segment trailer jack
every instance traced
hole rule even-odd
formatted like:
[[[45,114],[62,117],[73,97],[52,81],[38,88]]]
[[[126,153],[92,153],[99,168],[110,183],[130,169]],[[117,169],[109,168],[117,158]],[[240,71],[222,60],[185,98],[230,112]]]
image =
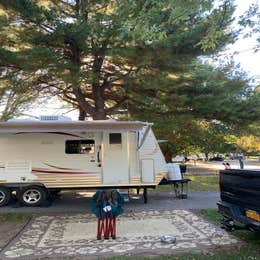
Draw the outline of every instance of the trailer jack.
[[[144,203],[146,204],[148,201],[147,189],[148,188],[144,187],[143,192]]]

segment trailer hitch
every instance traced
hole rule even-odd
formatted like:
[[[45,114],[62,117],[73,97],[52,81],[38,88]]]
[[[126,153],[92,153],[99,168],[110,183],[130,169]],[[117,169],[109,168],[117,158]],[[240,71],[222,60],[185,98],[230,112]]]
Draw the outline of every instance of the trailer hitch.
[[[221,228],[225,229],[227,231],[234,231],[236,228],[234,221],[232,218],[228,218],[227,220],[227,218],[223,218],[221,222]]]
[[[236,225],[234,220],[231,218],[223,218],[221,222],[221,228],[225,229],[226,231],[231,232],[237,230],[249,230],[253,231],[255,230],[251,227],[246,225],[240,226],[242,225]]]

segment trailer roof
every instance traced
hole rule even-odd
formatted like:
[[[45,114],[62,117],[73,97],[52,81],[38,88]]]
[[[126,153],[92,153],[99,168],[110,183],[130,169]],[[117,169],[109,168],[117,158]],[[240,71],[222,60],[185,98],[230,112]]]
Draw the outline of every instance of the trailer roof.
[[[146,123],[138,121],[125,121],[107,120],[85,121],[32,121],[16,120],[14,121],[0,122],[0,133],[11,133],[24,132],[29,133],[38,132],[59,132],[63,131],[70,132],[77,132],[110,131],[121,131],[138,130],[150,123]]]

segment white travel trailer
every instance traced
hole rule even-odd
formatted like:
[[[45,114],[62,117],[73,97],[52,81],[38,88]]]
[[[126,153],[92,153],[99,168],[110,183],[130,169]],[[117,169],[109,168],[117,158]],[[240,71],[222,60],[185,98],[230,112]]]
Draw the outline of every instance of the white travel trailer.
[[[44,117],[40,120],[19,120],[4,122],[0,122],[0,206],[8,204],[10,200],[12,191],[16,191],[17,196],[19,201],[28,206],[38,206],[47,198],[49,192],[64,189],[77,189],[81,188],[88,189],[111,188],[143,188],[146,196],[146,188],[156,186],[167,173],[166,163],[151,128],[151,124],[142,122],[109,120],[101,121],[74,121],[62,120],[58,117]]]

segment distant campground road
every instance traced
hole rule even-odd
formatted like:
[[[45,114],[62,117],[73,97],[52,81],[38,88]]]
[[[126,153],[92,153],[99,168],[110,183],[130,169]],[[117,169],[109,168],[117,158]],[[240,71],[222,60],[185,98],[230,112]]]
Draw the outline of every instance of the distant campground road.
[[[161,192],[153,191],[148,193],[148,203],[144,204],[143,200],[142,195],[131,194],[130,198],[130,202],[126,202],[123,207],[127,211],[138,211],[161,210],[190,209],[202,209],[217,208],[216,204],[219,199],[219,192],[190,192],[187,199],[177,199],[173,192]],[[23,207],[19,206],[19,204],[15,202],[8,206],[0,208],[0,214],[11,213],[26,213],[41,214],[72,213],[91,213],[91,206],[89,202],[90,199],[94,193],[87,192],[83,191],[64,191],[58,196],[48,205],[40,207]]]
[[[222,162],[215,161],[209,162],[202,162],[200,161],[196,162],[196,166],[203,167],[215,168],[217,170],[225,169],[224,168],[223,162],[227,162],[229,163],[231,168],[234,169],[240,169],[239,161],[236,159],[233,160],[226,160]],[[244,163],[244,169],[251,170],[260,170],[260,162],[256,160],[245,160]]]

